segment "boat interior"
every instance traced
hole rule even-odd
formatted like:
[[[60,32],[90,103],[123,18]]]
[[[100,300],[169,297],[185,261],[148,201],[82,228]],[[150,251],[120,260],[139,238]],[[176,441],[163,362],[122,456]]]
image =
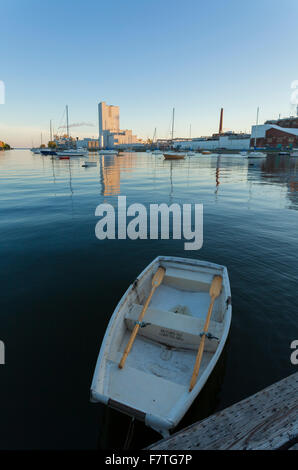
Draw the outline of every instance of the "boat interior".
[[[110,377],[105,381],[103,393],[111,398],[148,413],[167,415],[179,398],[188,391],[198,348],[201,339],[200,334],[203,330],[210,302],[209,290],[214,274],[222,274],[220,267],[189,266],[173,262],[160,262],[166,270],[162,283],[155,291],[123,369],[119,369],[118,365],[139,315],[152,287],[152,277],[158,268],[158,264],[151,266],[134,285],[119,313],[120,318],[112,337],[106,364],[105,376]],[[215,302],[208,331],[213,335],[212,339],[206,338],[204,352],[198,380],[208,365],[216,350],[223,332],[226,307],[225,283],[222,292]]]

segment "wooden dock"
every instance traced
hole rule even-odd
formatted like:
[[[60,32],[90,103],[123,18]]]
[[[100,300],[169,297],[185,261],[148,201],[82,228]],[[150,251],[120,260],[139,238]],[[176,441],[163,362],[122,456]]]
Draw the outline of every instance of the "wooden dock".
[[[243,400],[221,411],[174,434],[168,438],[161,440],[150,446],[145,450],[276,450],[297,449],[298,437],[298,372]]]

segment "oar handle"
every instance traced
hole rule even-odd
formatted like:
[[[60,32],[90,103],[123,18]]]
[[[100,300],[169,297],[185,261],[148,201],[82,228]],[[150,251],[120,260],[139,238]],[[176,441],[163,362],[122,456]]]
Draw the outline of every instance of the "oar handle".
[[[205,340],[206,334],[203,334],[202,338],[201,339],[198,351],[192,376],[190,383],[189,392],[191,392],[196,383],[197,378],[199,371],[203,355],[204,350]],[[215,297],[213,296],[209,307],[207,316],[204,327],[203,333],[207,333],[208,333],[209,325],[215,299]]]

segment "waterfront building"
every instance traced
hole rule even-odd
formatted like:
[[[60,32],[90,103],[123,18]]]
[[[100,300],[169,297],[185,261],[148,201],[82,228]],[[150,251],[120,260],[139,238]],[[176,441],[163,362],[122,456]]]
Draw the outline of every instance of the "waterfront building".
[[[82,139],[79,139],[77,142],[77,146],[78,148],[82,148],[90,150],[98,150],[99,148],[99,141],[98,139],[90,138],[86,138]]]
[[[139,143],[140,141],[137,136],[133,135],[131,130],[120,130],[120,111],[119,106],[108,105],[104,102],[100,102],[98,105],[99,136],[99,144],[100,148],[112,148],[121,145],[125,145],[130,146],[136,143]]]
[[[298,147],[298,127],[282,127],[276,124],[264,123],[266,124],[252,126],[251,140],[250,144],[252,148],[255,146],[259,148],[287,148]]]
[[[203,137],[183,140],[179,139],[174,139],[173,146],[176,148],[184,149],[201,150],[215,150],[219,149],[236,150],[245,150],[249,149],[250,145],[250,134],[240,133],[226,132],[228,133],[215,134],[211,136],[207,137]]]

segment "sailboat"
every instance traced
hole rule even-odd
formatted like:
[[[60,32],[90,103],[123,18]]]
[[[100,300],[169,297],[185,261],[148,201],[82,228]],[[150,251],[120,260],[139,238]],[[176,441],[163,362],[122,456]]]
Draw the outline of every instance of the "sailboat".
[[[64,150],[58,151],[56,151],[56,155],[59,156],[60,159],[63,158],[78,156],[85,156],[87,152],[86,148],[78,147],[74,149],[70,148]],[[68,105],[66,105],[66,119],[67,135],[68,147],[69,145],[70,134],[69,131],[69,122],[68,109]]]
[[[153,153],[151,154],[158,155],[162,154],[162,153],[159,148],[159,146],[157,143],[157,148],[151,152]],[[153,145],[154,143],[154,141],[156,137],[156,128],[155,128],[153,137],[152,142]]]
[[[57,154],[55,149],[54,149],[50,147],[45,147],[40,149],[40,154],[45,155],[52,155],[52,156]],[[52,141],[52,122],[50,119],[50,141]]]
[[[187,153],[187,156],[195,156],[195,152],[193,150],[191,146],[190,149]],[[189,137],[191,140],[191,124],[190,127],[190,137]]]
[[[172,160],[183,159],[185,158],[185,154],[177,152],[172,151],[168,151],[170,152],[164,153],[164,156],[165,160]],[[173,145],[174,127],[175,108],[173,108],[172,121],[172,139],[171,137],[172,145]]]
[[[41,134],[41,143],[39,148],[36,147],[36,148],[32,146],[31,151],[35,154],[39,154],[41,153],[42,139],[42,132]]]
[[[256,151],[256,147],[257,139],[256,134],[255,132],[254,145],[254,151],[250,152],[247,156],[247,158],[262,158],[266,157],[266,154],[262,152],[258,152]],[[258,126],[259,112],[259,106],[257,109],[256,125],[257,126]],[[257,132],[257,128],[256,126],[256,132]]]

